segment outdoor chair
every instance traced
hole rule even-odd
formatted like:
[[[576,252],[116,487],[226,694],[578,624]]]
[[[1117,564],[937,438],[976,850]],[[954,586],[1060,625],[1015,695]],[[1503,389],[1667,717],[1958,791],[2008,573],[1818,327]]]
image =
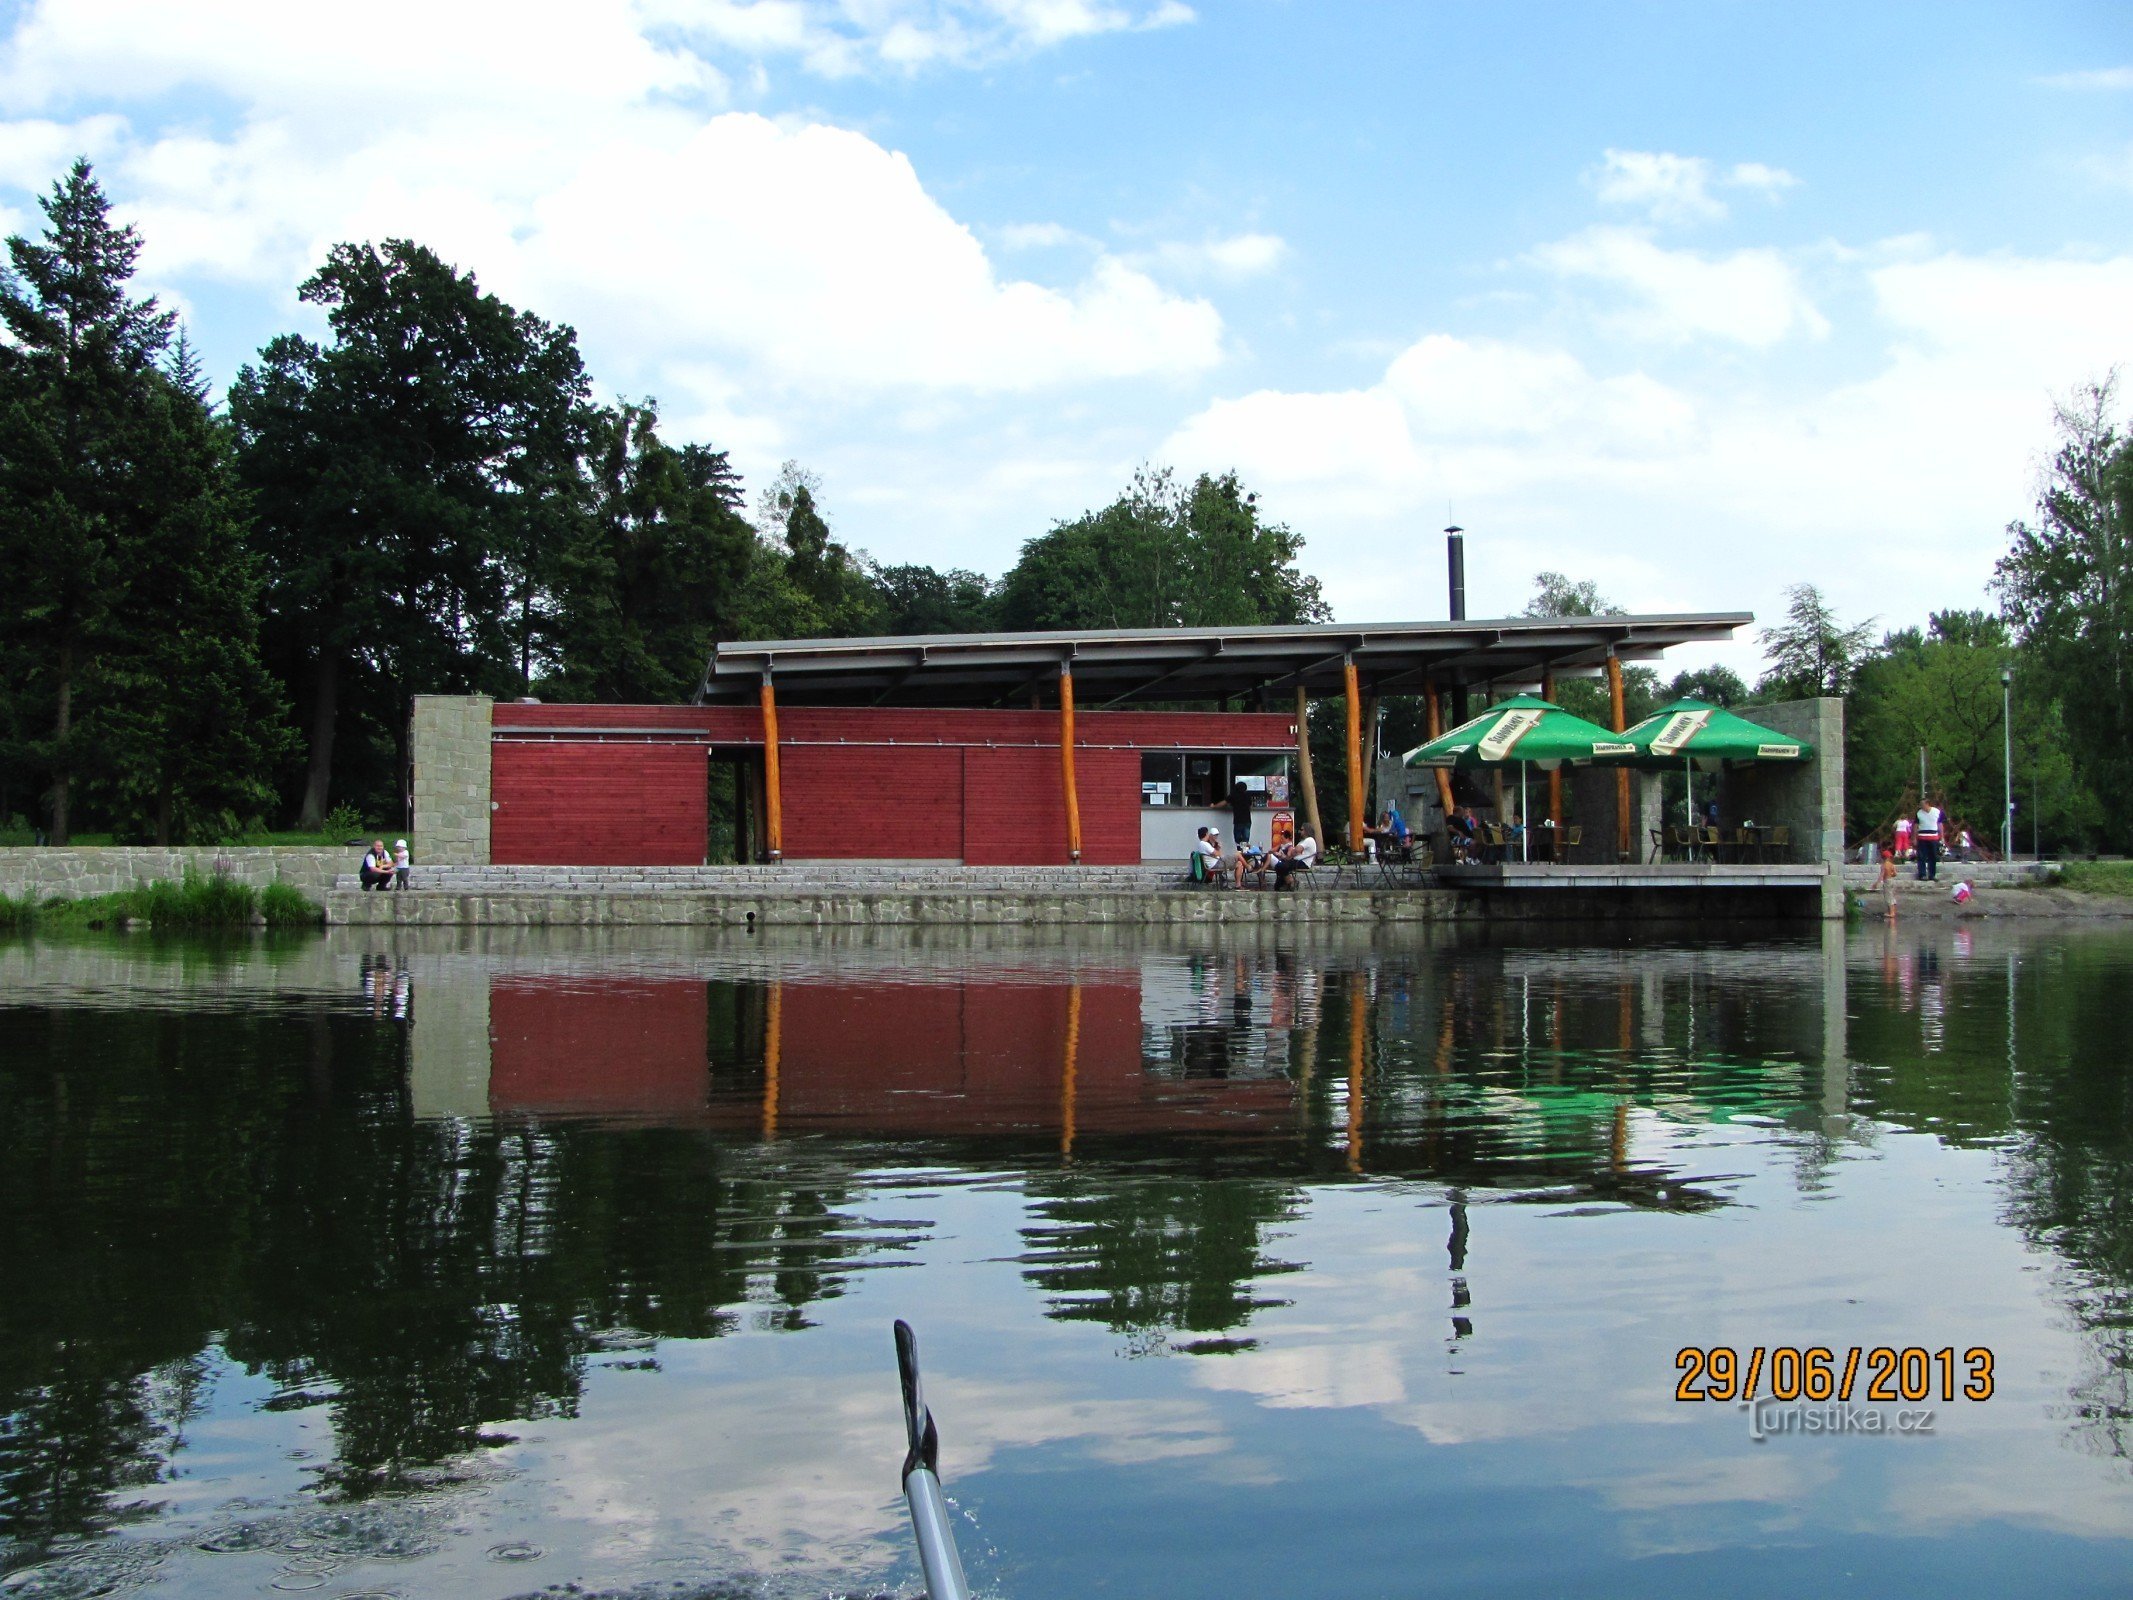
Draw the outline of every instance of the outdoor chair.
[[[1662,862],[1666,857],[1667,836],[1663,828],[1655,827],[1648,830],[1650,843],[1646,860],[1648,864]]]
[[[1416,835],[1410,835],[1405,841],[1397,842],[1387,840],[1381,841],[1376,856],[1377,880],[1381,885],[1397,887],[1400,881],[1399,869],[1416,866],[1418,852],[1426,865],[1430,847]]]
[[[1766,844],[1768,859],[1781,862],[1785,860],[1791,847],[1791,830],[1789,825],[1774,825],[1769,829]]]
[[[1697,830],[1698,844],[1706,859],[1715,864],[1721,860],[1724,847],[1724,842],[1721,830],[1714,826],[1706,826]]]
[[[1693,830],[1683,825],[1668,825],[1668,835],[1671,855],[1675,859],[1684,861],[1692,858],[1694,853],[1695,839]]]

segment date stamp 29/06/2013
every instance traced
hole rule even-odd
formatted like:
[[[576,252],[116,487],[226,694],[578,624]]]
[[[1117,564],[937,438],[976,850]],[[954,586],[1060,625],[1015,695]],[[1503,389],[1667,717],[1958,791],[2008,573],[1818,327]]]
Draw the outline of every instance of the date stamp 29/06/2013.
[[[1924,1401],[1989,1400],[1994,1392],[1993,1352],[1985,1347],[1927,1349],[1921,1346],[1771,1347],[1759,1345],[1738,1350],[1727,1346],[1688,1346],[1677,1350],[1675,1400],[1682,1402],[1752,1403],[1761,1400],[1851,1403],[1856,1398],[1875,1404]]]

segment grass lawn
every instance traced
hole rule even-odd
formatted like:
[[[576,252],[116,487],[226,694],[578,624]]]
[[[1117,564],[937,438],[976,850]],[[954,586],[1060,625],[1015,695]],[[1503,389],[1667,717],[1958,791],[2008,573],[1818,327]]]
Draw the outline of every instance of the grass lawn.
[[[2071,861],[2062,864],[2057,880],[2060,885],[2078,892],[2124,898],[2133,898],[2133,861]]]
[[[388,844],[400,837],[409,837],[412,846],[414,836],[403,831],[387,828],[373,828],[361,833],[343,833],[283,831],[260,831],[212,845],[186,846],[192,848],[284,847],[349,848],[360,850],[374,838],[384,837]],[[134,840],[118,841],[109,833],[74,833],[68,847],[109,847],[119,843],[148,848],[146,841]],[[36,844],[34,833],[27,829],[0,829],[0,847],[30,847]]]
[[[274,883],[259,890],[226,878],[189,874],[180,882],[158,881],[130,890],[78,899],[0,896],[0,929],[94,928],[138,920],[160,929],[245,929],[258,914],[268,926],[315,926],[323,920],[323,909],[288,884]]]

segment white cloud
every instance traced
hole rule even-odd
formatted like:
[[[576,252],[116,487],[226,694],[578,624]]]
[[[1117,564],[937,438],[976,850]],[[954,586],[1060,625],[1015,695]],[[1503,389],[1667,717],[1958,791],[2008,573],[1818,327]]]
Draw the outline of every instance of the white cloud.
[[[994,230],[994,236],[1002,249],[1014,251],[1053,249],[1071,247],[1092,247],[1094,242],[1085,236],[1058,223],[1019,223],[1004,225]]]
[[[1661,247],[1643,230],[1619,227],[1595,227],[1531,252],[1531,261],[1557,276],[1597,282],[1619,292],[1629,304],[1610,314],[1613,323],[1634,337],[1673,343],[1710,336],[1754,348],[1766,348],[1798,333],[1818,338],[1828,334],[1828,323],[1807,298],[1794,268],[1774,249],[1748,249],[1717,255]]]
[[[2083,161],[2083,168],[2092,179],[2103,186],[2118,189],[2133,190],[2133,145],[2127,145],[2106,156],[2092,156]]]
[[[2133,65],[2109,68],[2081,70],[2041,77],[2035,81],[2046,87],[2090,91],[2120,91],[2133,89]]]
[[[1709,161],[1661,152],[1622,151],[1610,148],[1604,152],[1602,167],[1591,181],[1602,203],[1640,207],[1661,221],[1692,221],[1723,217],[1726,207],[1708,193],[1711,177]]]
[[[838,78],[873,71],[909,72],[932,66],[976,66],[1100,35],[1172,27],[1194,20],[1194,12],[1178,0],[1125,0],[1121,3],[1097,3],[1093,0],[753,0],[639,0],[638,13],[712,50],[727,50],[758,58],[789,57],[819,76]]]
[[[1784,191],[1799,186],[1800,180],[1793,174],[1783,169],[1756,162],[1738,163],[1730,169],[1722,181],[1728,186],[1758,191],[1772,197]]]
[[[1610,148],[1604,152],[1601,167],[1588,178],[1602,203],[1640,208],[1658,223],[1712,222],[1729,214],[1725,202],[1711,192],[1713,185],[1755,191],[1771,199],[1800,182],[1786,170],[1757,162],[1739,163],[1719,174],[1707,159],[1664,152],[1629,151]]]
[[[1435,564],[1381,559],[1439,518],[1449,500],[1470,529],[1470,584],[1492,610],[1515,610],[1541,567],[1592,576],[1632,610],[1746,606],[1774,615],[1785,583],[1811,578],[1850,616],[1915,621],[1929,605],[1980,603],[2006,520],[2025,511],[2054,396],[2133,357],[2133,256],[2088,260],[1941,255],[1858,267],[1871,318],[1861,342],[1881,353],[1861,374],[1838,381],[1743,384],[1732,369],[1662,381],[1637,365],[1601,372],[1555,344],[1427,335],[1402,352],[1371,386],[1347,390],[1255,393],[1215,400],[1178,427],[1158,454],[1187,470],[1241,468],[1271,513],[1310,534],[1310,558],[1344,617],[1442,614]],[[1753,671],[1752,646],[1735,664]]]
[[[1260,275],[1278,266],[1290,254],[1286,241],[1274,234],[1247,232],[1224,238],[1217,238],[1198,243],[1168,242],[1155,255],[1160,264],[1185,274],[1211,274],[1232,279]]]
[[[0,175],[48,182],[74,148],[95,148],[103,180],[146,239],[142,268],[161,283],[196,276],[252,284],[286,297],[338,239],[419,238],[508,298],[579,327],[604,377],[642,389],[676,367],[723,367],[763,391],[838,395],[916,389],[998,392],[1202,372],[1222,359],[1222,320],[1208,302],[1164,290],[1140,267],[1098,251],[1079,281],[1056,286],[1001,275],[974,234],[934,199],[907,158],[854,131],[716,109],[724,78],[688,51],[647,41],[638,11],[618,0],[547,7],[421,7],[393,0],[351,36],[303,9],[226,3],[173,8],[137,0],[37,8],[0,53],[0,93],[56,110],[79,99],[205,92],[230,104],[231,117],[142,132],[108,111],[70,125],[48,117],[0,124]],[[915,8],[936,19],[969,10],[1030,41],[1150,19],[1151,11],[1000,0],[995,6]],[[715,7],[718,25],[776,42],[822,8]]]

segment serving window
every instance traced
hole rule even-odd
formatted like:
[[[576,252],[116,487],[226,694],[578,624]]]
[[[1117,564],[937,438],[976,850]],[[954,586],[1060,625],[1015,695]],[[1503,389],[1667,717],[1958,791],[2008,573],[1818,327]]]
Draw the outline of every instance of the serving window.
[[[1288,761],[1286,756],[1248,753],[1163,750],[1144,752],[1141,759],[1142,804],[1146,806],[1213,808],[1225,805],[1233,783],[1242,778],[1258,806],[1288,803]]]

